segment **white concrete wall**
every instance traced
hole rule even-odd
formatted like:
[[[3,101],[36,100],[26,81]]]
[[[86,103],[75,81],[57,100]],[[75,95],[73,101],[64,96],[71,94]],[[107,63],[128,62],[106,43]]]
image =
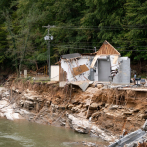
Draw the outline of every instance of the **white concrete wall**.
[[[99,81],[98,78],[98,69],[99,71],[98,66],[98,61],[102,59],[105,60],[103,59],[107,59],[107,56],[103,55],[105,56],[102,56],[98,57],[98,59],[95,65],[96,72],[94,72],[94,81]],[[113,64],[113,61],[115,57],[115,55],[110,55],[111,69],[112,70],[118,69],[119,66],[118,61],[118,59],[116,63],[117,64]]]
[[[71,60],[73,61],[66,63],[68,62],[64,59],[61,59],[61,66],[63,69],[63,70],[67,72],[67,81],[76,81],[77,78],[77,81],[83,81],[87,80],[90,74],[90,66],[91,64],[90,59],[94,58],[91,56],[83,56],[83,57],[78,60],[77,59],[78,64],[76,64],[75,60]],[[78,65],[82,65],[85,64],[89,69],[89,71],[88,71],[76,76],[76,80],[73,76],[72,71],[71,73],[72,68],[77,67],[77,65],[80,66]],[[120,63],[119,65],[120,59],[122,60],[126,60],[129,58],[124,59],[126,58],[119,57],[115,64],[114,65],[113,61],[115,57],[115,55],[110,55],[111,69],[112,70],[119,69],[120,67]],[[97,61],[94,67],[95,67],[96,71],[95,73],[94,71],[94,81],[98,81],[98,61]],[[117,79],[117,83],[115,78],[114,77],[115,81],[114,79],[115,82],[114,83],[120,84],[123,82],[118,81],[118,76]],[[127,68],[127,74],[128,76],[130,71],[128,71],[129,67],[130,67],[130,63],[128,61],[129,65]],[[105,56],[98,58],[99,60],[107,57]],[[125,81],[126,81],[126,79],[122,80]],[[124,67],[123,71],[125,69]],[[130,78],[126,78],[128,79]],[[128,84],[128,80],[127,81]]]
[[[61,59],[61,66],[63,69],[63,70],[67,72],[67,80],[70,81],[76,81],[77,78],[77,81],[83,81],[87,80],[89,75],[90,75],[90,70],[85,72],[79,75],[75,76],[76,78],[76,79],[74,78],[71,70],[73,70],[71,69],[81,65],[85,65],[84,64],[90,69],[90,61],[89,61],[91,57],[89,56],[85,56],[77,60],[77,64],[76,64],[75,60],[71,60],[73,61],[67,63],[67,61],[63,59]]]
[[[94,72],[94,81],[98,81],[98,59],[95,65],[96,72]]]
[[[119,59],[121,57],[118,57],[118,60],[117,60],[115,65],[113,62],[113,61],[115,57],[115,55],[110,55],[111,66],[111,70],[113,70],[118,69],[119,65],[118,61]]]
[[[117,75],[114,77],[113,82],[115,84],[123,84],[127,85],[130,84],[130,58],[126,57],[120,57],[119,59],[120,65],[119,66]]]
[[[51,81],[59,81],[59,65],[51,65]]]

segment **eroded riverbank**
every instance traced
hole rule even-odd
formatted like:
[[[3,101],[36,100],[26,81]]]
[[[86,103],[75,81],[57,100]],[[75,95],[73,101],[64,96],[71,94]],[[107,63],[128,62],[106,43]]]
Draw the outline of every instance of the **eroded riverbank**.
[[[116,89],[109,89],[101,84],[97,85],[97,87],[93,86],[89,87],[84,93],[78,87],[73,87],[71,94],[68,88],[69,87],[59,88],[58,83],[33,83],[29,81],[24,82],[20,80],[21,81],[13,82],[6,93],[5,98],[10,102],[13,107],[14,112],[22,117],[32,122],[47,124],[58,126],[68,127],[71,128],[77,132],[88,134],[101,138],[110,142],[112,142],[119,137],[122,133],[124,129],[129,133],[138,129],[143,125],[147,116],[146,111],[147,102],[145,97],[147,93],[133,92],[129,90],[123,91],[119,91]],[[3,94],[2,97],[4,98]]]

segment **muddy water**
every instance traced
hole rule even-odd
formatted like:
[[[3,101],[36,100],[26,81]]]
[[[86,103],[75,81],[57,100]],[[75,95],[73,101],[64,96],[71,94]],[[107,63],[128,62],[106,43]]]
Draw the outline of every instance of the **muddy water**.
[[[88,142],[92,142],[100,145],[101,146],[107,145],[107,143],[97,138],[91,137],[87,135],[83,134],[80,134],[76,133],[70,129],[61,128],[59,127],[55,127],[48,125],[44,125],[33,123],[31,123],[27,121],[22,120],[16,121],[12,121],[4,119],[0,119],[0,147],[81,147],[83,146],[81,142],[83,141]]]

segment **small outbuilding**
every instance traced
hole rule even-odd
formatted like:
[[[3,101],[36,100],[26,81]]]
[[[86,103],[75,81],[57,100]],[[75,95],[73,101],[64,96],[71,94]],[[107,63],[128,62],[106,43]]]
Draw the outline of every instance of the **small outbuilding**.
[[[100,48],[96,53],[96,56],[95,56],[93,61],[91,65],[91,68],[95,69],[94,80],[95,81],[100,81],[105,82],[110,81],[115,84],[129,84],[130,82],[130,59],[127,57],[121,57],[120,53],[108,42],[106,41],[105,40],[103,44]]]
[[[88,54],[84,54],[82,55],[78,53],[63,55],[62,54],[61,59],[59,65],[59,81],[73,82],[78,81],[86,81],[90,80],[91,81],[106,82],[110,82],[110,81],[115,84],[129,84],[130,82],[130,59],[127,57],[121,57],[120,53],[109,43],[109,42],[105,41],[104,42],[98,51],[94,53]]]

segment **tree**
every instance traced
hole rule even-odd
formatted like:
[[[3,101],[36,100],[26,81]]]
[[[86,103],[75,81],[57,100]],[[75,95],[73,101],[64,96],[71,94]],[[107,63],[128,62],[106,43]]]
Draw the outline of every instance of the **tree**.
[[[138,0],[130,1],[132,0],[127,0],[126,7],[126,17],[125,21],[128,27],[127,28],[127,33],[125,35],[126,39],[130,42],[128,45],[128,49],[136,50],[136,52],[133,52],[131,55],[132,59],[137,60],[146,60],[147,58],[147,56],[146,51],[141,51],[147,49],[146,45],[147,41],[146,38],[147,32],[146,28],[147,20],[147,11],[146,9],[147,5],[147,1],[143,0]]]

